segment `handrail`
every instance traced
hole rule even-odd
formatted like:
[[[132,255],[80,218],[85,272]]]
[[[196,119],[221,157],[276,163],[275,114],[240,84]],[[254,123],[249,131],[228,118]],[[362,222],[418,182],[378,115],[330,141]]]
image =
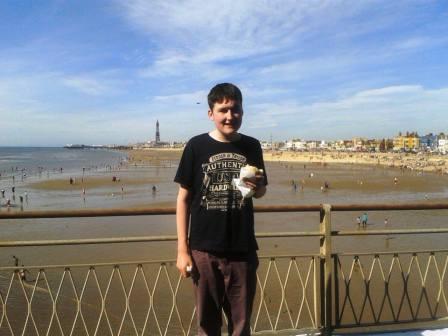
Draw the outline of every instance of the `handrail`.
[[[0,211],[0,219],[14,219],[37,218],[46,218],[101,217],[124,216],[164,215],[173,215],[177,212],[174,207],[159,208],[149,207],[137,208],[92,209],[80,210],[61,210],[39,211],[22,211],[18,212],[12,211]],[[448,202],[438,203],[430,203],[418,202],[416,203],[405,203],[387,204],[383,203],[361,204],[332,204],[332,211],[377,211],[382,210],[386,211],[401,210],[437,210],[448,209]],[[260,213],[283,212],[317,212],[321,210],[322,205],[289,205],[267,206],[255,206],[254,211]]]
[[[425,229],[394,229],[386,230],[388,229],[378,230],[372,230],[356,231],[352,230],[336,231],[332,231],[332,236],[351,236],[374,235],[391,235],[414,234],[427,234],[444,233],[448,233],[448,228],[427,228]]]
[[[52,240],[36,240],[14,241],[0,241],[0,247],[36,246],[78,245],[101,244],[126,243],[145,242],[168,242],[177,241],[177,235],[161,235],[159,236],[149,236],[127,237],[105,238],[68,239]],[[392,235],[415,234],[425,234],[448,233],[448,228],[429,228],[427,229],[405,229],[383,230],[353,231],[331,231],[331,236],[345,236],[368,235]],[[299,231],[297,232],[264,232],[255,234],[257,238],[286,238],[309,237],[321,237],[324,235],[317,231]]]
[[[177,241],[177,235],[161,235],[159,236],[149,236],[127,237],[105,238],[68,239],[50,240],[35,240],[13,241],[0,241],[0,247],[36,246],[46,246],[69,245],[107,244],[118,243],[152,242],[164,242]],[[256,238],[284,238],[307,237],[315,237],[323,235],[316,231],[312,232],[277,232],[257,233]]]

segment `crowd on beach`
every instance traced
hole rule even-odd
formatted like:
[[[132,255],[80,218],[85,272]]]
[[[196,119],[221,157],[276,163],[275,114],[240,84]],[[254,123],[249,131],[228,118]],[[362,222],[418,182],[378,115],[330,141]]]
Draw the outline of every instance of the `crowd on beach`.
[[[44,179],[50,180],[55,178],[59,178],[68,174],[63,167],[55,168],[46,168],[41,166],[37,166],[33,168],[29,168],[14,166],[9,169],[0,171],[0,209],[5,208],[9,210],[12,208],[18,208],[22,211],[29,204],[30,198],[29,192],[26,189],[28,182]],[[70,185],[75,186],[80,180],[81,194],[85,201],[86,189],[84,185],[84,178],[88,172],[109,171],[119,170],[124,164],[126,160],[121,160],[115,165],[105,164],[85,167],[84,166],[78,174],[71,169],[70,174],[71,174],[67,180]]]
[[[39,188],[45,190],[53,190],[51,186],[47,185],[48,183],[52,184],[56,190],[79,190],[80,196],[85,205],[88,189],[99,187],[97,184],[99,178],[94,176],[105,172],[113,174],[109,181],[119,185],[119,190],[106,194],[107,196],[114,197],[118,195],[124,196],[127,183],[120,178],[120,171],[129,167],[137,167],[136,162],[129,160],[129,157],[125,157],[113,164],[103,164],[92,166],[83,167],[78,170],[72,169],[68,170],[61,167],[49,169],[40,166],[30,169],[31,168],[12,167],[7,170],[0,171],[0,211],[2,208],[7,210],[18,209],[22,211],[29,205],[30,199],[30,193],[29,189],[33,189],[35,184],[42,184],[48,186]],[[150,191],[153,197],[157,195],[159,188],[156,184],[150,186]],[[35,199],[39,196],[37,192],[33,192]],[[104,183],[101,179],[100,183]]]
[[[340,163],[349,164],[372,165],[378,165],[396,168],[422,171],[423,172],[433,172],[443,174],[448,174],[448,156],[420,153],[376,153],[354,152],[334,152],[330,151],[308,152],[284,151],[275,151],[265,150],[264,155],[265,161],[300,162],[325,163]]]

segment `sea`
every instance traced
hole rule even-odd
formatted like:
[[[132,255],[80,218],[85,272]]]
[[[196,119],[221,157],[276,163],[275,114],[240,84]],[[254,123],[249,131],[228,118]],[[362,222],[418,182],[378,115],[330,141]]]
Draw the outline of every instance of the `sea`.
[[[0,147],[0,189],[4,191],[4,197],[0,198],[0,209],[6,207],[6,200],[10,199],[12,211],[17,209],[34,210],[73,208],[99,207],[103,205],[92,197],[90,204],[74,202],[74,190],[67,191],[61,190],[46,190],[42,188],[32,189],[37,182],[65,180],[69,183],[70,178],[74,179],[103,174],[111,172],[127,161],[127,152],[107,149],[70,149],[58,147]],[[76,193],[78,197],[82,189],[81,184]],[[24,203],[19,202],[21,195]]]
[[[95,167],[100,169],[111,165],[115,165],[121,160],[125,159],[126,155],[124,152],[104,149],[70,149],[58,147],[0,147],[0,173],[3,180],[8,177],[14,176],[19,180],[24,172],[29,178],[43,173],[48,174],[61,173],[61,171],[67,173],[73,173],[78,172],[85,168],[91,169]]]

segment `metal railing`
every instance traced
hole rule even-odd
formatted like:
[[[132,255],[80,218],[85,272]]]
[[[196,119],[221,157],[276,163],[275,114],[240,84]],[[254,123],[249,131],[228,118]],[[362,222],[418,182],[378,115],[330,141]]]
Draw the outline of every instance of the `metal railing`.
[[[255,212],[320,212],[320,226],[318,231],[257,233],[257,238],[291,238],[320,237],[320,252],[315,254],[261,255],[257,278],[257,293],[253,308],[252,331],[256,334],[295,331],[307,329],[316,330],[328,335],[334,330],[401,323],[433,321],[444,322],[448,320],[447,280],[448,250],[435,250],[370,253],[334,253],[331,240],[344,236],[448,233],[448,228],[377,230],[332,230],[331,213],[335,211],[448,210],[448,204],[436,204],[275,206],[257,207]],[[0,267],[0,335],[193,335],[195,331],[194,303],[189,282],[181,279],[175,267],[175,260],[148,260],[143,258],[135,261],[46,265]],[[89,239],[6,241],[0,241],[0,249],[33,247],[46,248],[70,246],[103,246],[142,243],[175,242],[175,235]],[[6,219],[103,217],[149,215],[174,215],[176,210],[172,208],[154,209],[129,209],[64,211],[0,212],[0,221]]]

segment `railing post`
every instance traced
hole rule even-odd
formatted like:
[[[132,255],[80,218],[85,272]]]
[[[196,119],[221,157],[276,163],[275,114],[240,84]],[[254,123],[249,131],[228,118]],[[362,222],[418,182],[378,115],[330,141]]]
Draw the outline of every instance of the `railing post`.
[[[320,239],[320,286],[321,308],[321,327],[323,335],[331,335],[332,331],[332,262],[331,225],[331,205],[327,204],[323,204],[320,211],[320,232],[322,235]]]

